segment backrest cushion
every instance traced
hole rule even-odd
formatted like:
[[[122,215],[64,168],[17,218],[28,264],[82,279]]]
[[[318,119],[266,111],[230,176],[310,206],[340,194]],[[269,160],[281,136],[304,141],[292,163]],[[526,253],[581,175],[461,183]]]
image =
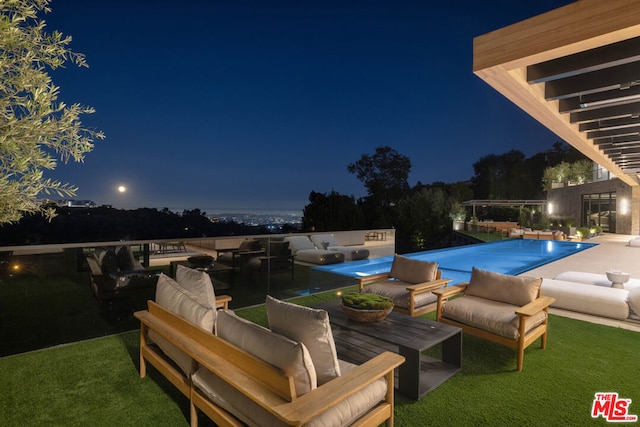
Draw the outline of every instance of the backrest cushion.
[[[318,384],[321,385],[340,375],[340,368],[328,314],[325,310],[315,309],[285,302],[267,295],[266,302],[267,315],[270,329],[274,332],[280,334],[294,341],[303,343],[308,350],[316,371]]]
[[[215,308],[215,302],[213,309],[210,305],[201,303],[202,298],[193,293],[168,276],[162,273],[158,280],[156,290],[156,302],[165,308],[210,332],[213,332],[216,311]]]
[[[116,248],[116,258],[118,267],[120,271],[131,271],[136,270],[136,263],[132,253],[128,246],[121,246]]]
[[[106,249],[100,256],[100,264],[103,275],[117,274],[119,271],[116,254],[113,249]]]
[[[177,265],[176,274],[176,280],[179,285],[194,295],[199,304],[216,310],[216,302],[214,289],[209,275],[205,272],[189,268],[182,265]]]
[[[412,259],[407,257],[396,254],[393,259],[390,277],[397,279],[401,281],[416,284],[431,281],[436,279],[438,264],[437,262],[430,262]]]
[[[474,296],[519,306],[523,306],[535,300],[539,293],[542,279],[523,276],[514,276],[482,270],[474,267],[472,273],[470,282],[465,291],[465,295]]]
[[[324,249],[325,243],[327,247],[339,246],[333,234],[320,234],[318,235],[311,235],[310,238],[313,243],[316,247],[320,249]]]
[[[312,249],[316,249],[313,243],[307,236],[289,236],[283,239],[289,243],[289,247],[295,256],[297,251],[302,250]]]
[[[260,248],[260,242],[256,239],[246,239],[241,242],[238,249],[240,251],[250,251],[259,250]]]
[[[303,343],[296,342],[259,325],[239,317],[229,310],[221,310],[218,315],[217,333],[219,337],[270,364],[274,365],[293,377],[295,383],[296,393],[299,396],[312,390],[317,387],[317,380],[315,368],[308,352]]]

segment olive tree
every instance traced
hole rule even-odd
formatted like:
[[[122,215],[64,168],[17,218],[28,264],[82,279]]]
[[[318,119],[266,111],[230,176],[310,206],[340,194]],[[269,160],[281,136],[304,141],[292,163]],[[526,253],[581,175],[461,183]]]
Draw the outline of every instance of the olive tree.
[[[85,154],[93,150],[93,140],[105,138],[102,132],[84,128],[80,120],[80,115],[94,113],[92,108],[78,104],[66,105],[58,100],[59,88],[54,85],[48,72],[61,67],[68,61],[80,67],[87,67],[84,55],[69,50],[71,38],[57,31],[45,32],[45,22],[38,15],[50,12],[49,0],[1,0],[0,5],[0,220],[0,224],[18,221],[24,214],[40,212],[51,218],[54,214],[53,209],[44,208],[38,200],[39,196],[54,193],[61,197],[74,196],[77,190],[75,186],[46,178],[44,172],[56,169],[58,159],[65,163],[71,160],[82,163]]]

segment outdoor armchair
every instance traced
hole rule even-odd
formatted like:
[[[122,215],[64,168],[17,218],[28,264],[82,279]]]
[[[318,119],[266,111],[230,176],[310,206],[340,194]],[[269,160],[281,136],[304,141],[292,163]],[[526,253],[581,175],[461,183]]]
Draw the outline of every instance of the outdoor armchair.
[[[546,348],[548,325],[548,308],[556,299],[540,295],[542,279],[518,276],[511,276],[482,270],[474,268],[469,282],[434,291],[438,298],[436,316],[436,321],[459,327],[466,333],[509,347],[517,349],[517,370],[521,371],[523,367],[524,349],[541,337],[541,348]]]
[[[367,276],[359,279],[360,292],[372,293],[389,297],[393,300],[395,311],[414,316],[425,314],[436,309],[437,296],[432,291],[446,286],[451,280],[441,278],[441,272],[438,268],[438,263],[418,260],[395,254],[390,272]],[[372,283],[365,288],[365,284]]]

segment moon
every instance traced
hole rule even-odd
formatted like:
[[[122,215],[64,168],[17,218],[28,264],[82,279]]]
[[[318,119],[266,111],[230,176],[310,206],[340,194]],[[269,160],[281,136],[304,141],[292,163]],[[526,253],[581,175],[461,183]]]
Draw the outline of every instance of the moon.
[[[118,188],[118,190],[121,194],[122,193],[126,192],[126,187],[122,185],[121,184]]]

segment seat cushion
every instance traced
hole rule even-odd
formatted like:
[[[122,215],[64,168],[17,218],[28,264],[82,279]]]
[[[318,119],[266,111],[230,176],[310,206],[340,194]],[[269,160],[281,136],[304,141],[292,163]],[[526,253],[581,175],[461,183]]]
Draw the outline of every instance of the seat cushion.
[[[444,305],[442,313],[443,317],[499,335],[512,339],[518,339],[520,335],[519,332],[519,317],[514,313],[519,307],[514,305],[500,302],[494,300],[465,295],[464,296],[447,301]],[[546,318],[546,313],[542,311],[526,319],[525,331],[528,333],[531,329],[545,322]]]
[[[200,392],[216,404],[233,414],[244,423],[250,426],[280,426],[284,424],[274,416],[262,408],[205,368],[200,368],[193,376],[193,383]],[[323,427],[335,427],[351,425],[358,418],[366,413],[386,397],[387,385],[383,379],[379,379],[353,395],[334,405],[311,420],[304,426]],[[347,362],[339,361],[342,372],[346,372],[357,366]]]
[[[395,306],[406,309],[408,309],[410,304],[410,293],[406,289],[411,283],[391,279],[386,281],[373,283],[365,288],[365,292],[373,293],[391,298]],[[414,297],[414,309],[437,301],[437,296],[431,292],[425,292],[427,293],[415,294]]]
[[[270,328],[273,332],[280,334],[294,341],[303,343],[308,350],[316,371],[319,386],[340,375],[340,370],[333,336],[328,314],[325,310],[320,310],[289,303],[267,296],[266,301],[267,314]]]
[[[542,283],[541,292],[542,296],[549,296],[555,298],[555,302],[550,306],[552,307],[594,315],[619,319],[626,319],[629,315],[629,305],[627,301],[629,291],[625,289],[619,289],[588,284],[545,278]]]
[[[430,262],[412,259],[401,255],[396,254],[394,257],[390,273],[390,277],[412,284],[422,283],[434,280],[436,279],[438,264],[437,262]]]
[[[223,339],[270,364],[279,368],[293,377],[298,397],[317,387],[317,377],[314,365],[307,349],[303,343],[294,341],[259,325],[239,317],[229,310],[221,310],[218,315],[217,330],[217,335]]]
[[[533,301],[537,298],[542,281],[542,279],[523,276],[512,276],[478,269],[474,267],[472,271],[471,279],[465,291],[465,295],[478,297],[497,301],[519,306],[523,306]]]
[[[299,250],[295,254],[295,259],[298,261],[305,262],[313,264],[323,265],[339,263],[344,262],[344,254],[334,251],[317,249],[312,249]]]

